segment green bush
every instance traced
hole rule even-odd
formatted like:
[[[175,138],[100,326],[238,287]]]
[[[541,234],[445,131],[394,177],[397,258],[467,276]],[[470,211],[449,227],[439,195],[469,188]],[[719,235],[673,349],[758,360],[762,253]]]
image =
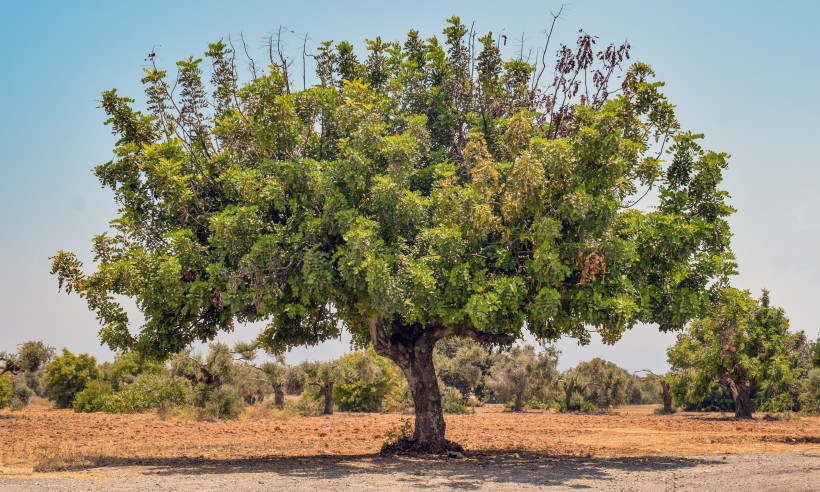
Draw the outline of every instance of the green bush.
[[[171,405],[183,405],[189,403],[191,399],[190,387],[187,381],[159,374],[142,374],[131,384],[124,389],[106,397],[103,411],[114,413],[139,413]]]
[[[603,410],[625,404],[629,401],[630,375],[623,369],[611,362],[599,358],[595,358],[590,361],[580,363],[575,370],[584,380],[590,383],[586,386],[585,397],[593,406]]]
[[[397,367],[388,360],[377,355],[370,347],[367,351],[361,351],[348,354],[342,357],[339,362],[343,376],[334,384],[333,393],[333,399],[339,410],[355,412],[377,412],[390,410],[384,406],[386,401],[392,406],[396,400],[402,400],[404,380]]]
[[[74,355],[67,349],[63,349],[63,355],[55,357],[53,361],[47,365],[45,376],[46,380],[46,393],[55,403],[58,408],[71,408],[75,395],[84,389],[89,382],[102,379],[103,373],[97,366],[95,358],[87,354]]]
[[[0,375],[0,409],[8,407],[10,405],[12,397],[12,386],[9,372],[5,374]]]
[[[599,411],[599,408],[593,403],[587,399],[584,395],[579,392],[574,392],[571,397],[570,402],[570,407],[563,410],[570,411],[588,413],[594,413]]]
[[[730,392],[726,384],[716,381],[709,382],[705,392],[695,391],[696,385],[693,372],[685,370],[673,373],[670,379],[670,388],[676,405],[687,411],[711,411],[730,412],[734,410],[734,406]]]
[[[28,405],[31,396],[34,395],[34,391],[28,386],[25,373],[11,375],[12,392],[12,396],[10,404],[10,407],[15,410],[21,409]]]
[[[324,407],[323,399],[321,401],[316,392],[309,390],[305,390],[296,403],[296,409],[302,416],[317,416],[323,413]]]
[[[813,369],[808,372],[806,379],[802,381],[802,386],[801,393],[799,398],[802,410],[811,414],[820,414],[820,369]]]
[[[238,417],[245,408],[245,404],[241,396],[233,390],[229,388],[222,387],[209,391],[203,407],[199,411],[200,418],[208,420],[233,419]]]
[[[103,364],[102,368],[107,382],[109,382],[114,391],[119,391],[132,382],[141,374],[157,374],[161,372],[163,368],[163,364],[140,355],[135,352],[127,352],[116,357],[114,362]]]
[[[114,392],[112,387],[109,383],[99,380],[95,380],[89,382],[84,389],[75,395],[72,406],[75,412],[87,413],[103,411],[106,406],[108,398],[112,396]]]
[[[442,408],[444,413],[455,414],[464,414],[469,413],[469,409],[463,402],[464,399],[461,391],[453,387],[445,386],[441,392],[442,402]]]

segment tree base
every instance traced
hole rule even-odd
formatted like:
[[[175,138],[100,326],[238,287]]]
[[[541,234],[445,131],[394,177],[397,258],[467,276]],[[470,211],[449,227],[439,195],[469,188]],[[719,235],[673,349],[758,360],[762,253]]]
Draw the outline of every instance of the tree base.
[[[452,451],[460,453],[464,451],[463,447],[457,443],[446,440],[431,442],[421,442],[417,440],[409,439],[404,439],[388,445],[381,450],[381,455],[431,455],[444,454]]]

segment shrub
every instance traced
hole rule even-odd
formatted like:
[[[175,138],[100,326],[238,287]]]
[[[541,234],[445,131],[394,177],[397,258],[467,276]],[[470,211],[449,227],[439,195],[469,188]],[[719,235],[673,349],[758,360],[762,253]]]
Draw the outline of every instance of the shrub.
[[[105,375],[106,381],[110,383],[114,391],[119,391],[132,382],[141,374],[157,374],[161,372],[163,368],[163,364],[140,355],[135,352],[126,352],[116,357],[114,362],[103,364],[102,368]]]
[[[445,413],[454,414],[464,414],[469,413],[469,408],[465,405],[462,393],[456,388],[445,386],[441,392],[442,402],[442,408]]]
[[[297,401],[295,406],[298,413],[304,416],[317,416],[323,413],[324,403],[319,397],[317,393],[306,389]]]
[[[88,413],[102,411],[106,406],[107,400],[114,392],[111,384],[100,380],[95,380],[88,383],[84,389],[75,395],[72,406],[75,412]]]
[[[233,419],[238,417],[245,408],[245,404],[242,398],[233,390],[229,388],[222,387],[209,391],[206,399],[204,405],[199,412],[200,418],[208,420]]]
[[[504,402],[512,402],[512,411],[521,411],[525,402],[531,401],[540,402],[545,402],[552,399],[552,387],[557,375],[558,351],[553,347],[546,347],[544,353],[537,354],[533,346],[514,346],[507,352],[500,355],[487,381],[487,386]]]
[[[588,382],[586,389],[586,399],[596,407],[603,410],[625,404],[629,399],[630,376],[625,370],[613,363],[599,358],[595,358],[590,361],[580,363],[576,369],[581,378]]]
[[[387,359],[377,355],[371,347],[366,351],[360,351],[345,355],[339,361],[342,377],[333,387],[333,399],[340,411],[371,412],[388,411],[385,404],[386,400],[390,406],[395,406],[395,402],[401,400],[404,392],[404,380],[396,366]]]
[[[574,392],[570,399],[570,407],[564,410],[571,411],[587,413],[595,413],[600,409],[593,403],[586,398],[582,393],[578,392]]]
[[[805,380],[802,381],[802,390],[799,398],[803,411],[813,414],[820,414],[820,368],[810,370]]]
[[[90,381],[101,379],[103,374],[96,364],[96,359],[88,354],[75,355],[67,349],[63,349],[63,355],[55,357],[53,361],[48,364],[46,371],[46,392],[58,408],[68,408],[72,405],[75,395],[84,389]]]
[[[456,388],[461,392],[464,402],[472,396],[482,399],[486,397],[486,383],[494,363],[498,357],[491,354],[485,347],[470,339],[459,337],[451,337],[440,341],[436,345],[434,351],[434,363],[438,377],[445,386]]]
[[[9,372],[5,374],[0,375],[0,409],[5,408],[10,405],[12,397],[12,386]]]
[[[139,413],[171,405],[183,405],[189,403],[191,399],[191,393],[189,384],[183,380],[158,374],[144,374],[137,377],[135,381],[124,389],[106,397],[102,410],[111,413]]]

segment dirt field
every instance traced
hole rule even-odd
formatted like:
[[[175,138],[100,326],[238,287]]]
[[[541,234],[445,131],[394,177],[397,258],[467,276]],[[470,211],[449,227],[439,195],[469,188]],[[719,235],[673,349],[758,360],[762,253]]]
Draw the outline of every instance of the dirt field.
[[[634,490],[710,488],[703,480],[714,479],[717,483],[739,477],[758,477],[757,490],[775,489],[790,483],[790,490],[815,490],[820,480],[820,417],[772,420],[737,421],[724,415],[683,413],[672,416],[652,415],[653,406],[626,407],[611,415],[581,415],[538,412],[512,414],[495,407],[478,408],[475,414],[447,417],[448,437],[466,447],[465,460],[394,458],[376,456],[388,432],[399,427],[408,416],[389,414],[338,414],[327,417],[301,417],[210,422],[159,418],[155,415],[76,414],[72,411],[32,406],[21,412],[0,411],[0,490],[78,489],[115,490],[161,489],[168,490],[218,490],[240,479],[240,490],[266,489],[265,483],[289,483],[288,490],[359,489],[371,483],[376,488],[438,488],[499,489],[520,490],[524,485],[565,487],[618,488],[627,483]]]

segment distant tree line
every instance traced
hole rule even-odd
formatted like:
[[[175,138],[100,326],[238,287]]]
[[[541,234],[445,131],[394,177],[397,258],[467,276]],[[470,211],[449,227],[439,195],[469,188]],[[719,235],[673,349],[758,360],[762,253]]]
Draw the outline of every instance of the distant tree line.
[[[672,368],[666,375],[646,370],[633,373],[598,357],[561,372],[558,368],[559,351],[552,346],[516,345],[507,350],[491,349],[467,338],[451,337],[437,344],[434,356],[444,409],[446,413],[466,413],[483,404],[504,404],[508,410],[545,409],[560,412],[602,412],[627,404],[662,404],[657,413],[673,413],[677,407],[687,411],[734,411],[739,418],[754,411],[820,413],[820,339],[812,344],[802,332],[791,333],[782,310],[771,306],[765,291],[760,300],[753,300],[747,291],[728,290],[711,316],[694,322],[667,351]],[[283,357],[272,355],[260,363],[258,346],[242,342],[233,347],[220,343],[211,344],[205,355],[187,349],[163,363],[129,351],[109,362],[98,364],[94,357],[65,350],[58,354],[40,341],[23,342],[14,353],[0,352],[0,408],[21,409],[35,395],[52,400],[56,408],[72,408],[78,412],[138,413],[154,410],[163,414],[176,412],[202,419],[235,418],[245,411],[260,415],[275,411],[314,415],[347,412],[401,412],[413,407],[405,379],[396,365],[370,348],[349,353],[333,361],[310,361],[289,365]]]

